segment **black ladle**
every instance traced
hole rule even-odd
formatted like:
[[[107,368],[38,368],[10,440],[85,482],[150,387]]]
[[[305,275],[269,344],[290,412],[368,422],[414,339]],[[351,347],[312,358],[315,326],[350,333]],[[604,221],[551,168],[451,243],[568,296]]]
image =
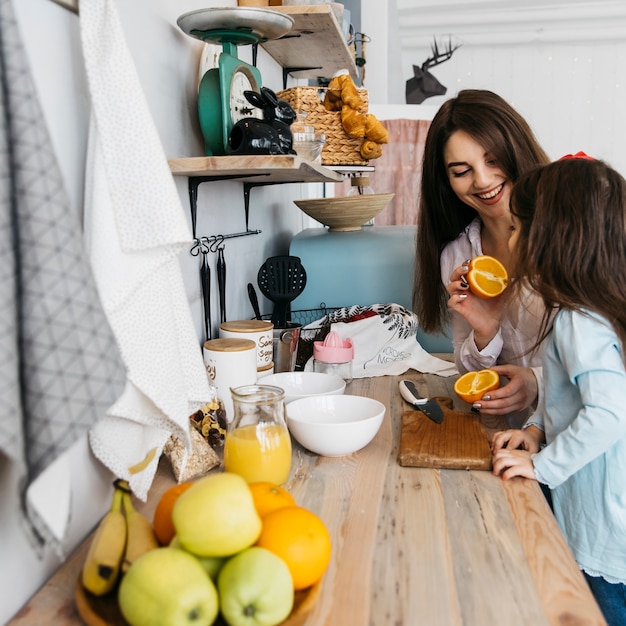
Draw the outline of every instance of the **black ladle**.
[[[252,283],[248,283],[247,288],[249,297],[255,316],[256,320],[263,320],[260,312],[259,304],[256,292],[254,287]]]
[[[275,304],[271,320],[276,328],[285,328],[290,314],[290,303],[301,294],[306,285],[307,275],[299,257],[289,256],[277,256],[268,258],[260,268],[258,274],[258,284],[262,294]]]

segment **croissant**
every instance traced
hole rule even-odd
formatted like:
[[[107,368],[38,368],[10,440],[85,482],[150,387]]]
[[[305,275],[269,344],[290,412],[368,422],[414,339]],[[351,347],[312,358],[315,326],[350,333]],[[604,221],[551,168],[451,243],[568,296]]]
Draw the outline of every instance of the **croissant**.
[[[347,105],[354,109],[360,109],[364,104],[358,92],[357,87],[349,75],[345,74],[341,74],[332,78],[329,84],[324,101],[324,107],[330,111],[337,111],[342,109],[342,106]]]
[[[346,105],[343,105],[341,112],[341,119],[344,130],[351,137],[355,137],[359,138],[365,136],[365,124],[366,116],[353,109]]]
[[[365,137],[377,143],[388,143],[389,138],[387,129],[384,126],[372,113],[366,115],[365,126]]]
[[[336,77],[341,87],[341,96],[344,105],[347,105],[354,109],[361,109],[364,103],[360,96],[357,88],[354,82],[350,76],[346,74],[343,74]]]
[[[379,158],[382,154],[382,146],[379,144],[371,140],[365,139],[362,143],[360,148],[360,152],[361,156],[365,159],[372,159]]]
[[[333,81],[336,79],[332,79],[326,92],[325,98],[323,103],[326,110],[331,111],[340,111],[343,105],[341,93],[341,87],[336,81],[333,86]]]

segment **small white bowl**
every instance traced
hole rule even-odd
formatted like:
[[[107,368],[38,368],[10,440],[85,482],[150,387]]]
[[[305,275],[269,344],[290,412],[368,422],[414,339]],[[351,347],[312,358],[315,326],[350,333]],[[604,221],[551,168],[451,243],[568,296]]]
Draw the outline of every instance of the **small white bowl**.
[[[282,388],[285,392],[285,402],[286,404],[298,399],[316,396],[343,394],[346,386],[345,382],[341,377],[329,374],[314,372],[282,372],[269,375],[262,379],[263,384],[272,385]]]
[[[286,408],[287,425],[292,435],[302,446],[315,453],[331,457],[348,455],[361,449],[370,443],[380,428],[385,414],[385,406],[379,401],[365,397],[350,395],[329,395],[311,397],[293,401]]]

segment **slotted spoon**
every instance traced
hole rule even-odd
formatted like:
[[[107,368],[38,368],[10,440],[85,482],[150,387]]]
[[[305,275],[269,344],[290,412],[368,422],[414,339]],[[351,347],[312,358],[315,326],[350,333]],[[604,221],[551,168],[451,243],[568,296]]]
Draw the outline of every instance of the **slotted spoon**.
[[[299,257],[283,255],[268,258],[260,268],[258,274],[258,284],[262,294],[275,304],[271,320],[276,328],[285,328],[290,314],[290,304],[305,288],[307,279],[306,272]]]

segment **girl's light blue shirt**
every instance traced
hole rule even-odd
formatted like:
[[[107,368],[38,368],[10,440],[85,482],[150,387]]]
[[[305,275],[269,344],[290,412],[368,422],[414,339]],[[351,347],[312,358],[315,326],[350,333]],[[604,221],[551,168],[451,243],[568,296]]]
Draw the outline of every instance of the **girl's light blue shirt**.
[[[618,337],[610,324],[599,315],[562,310],[555,316],[553,330],[545,341],[543,361],[544,391],[542,402],[525,425],[533,424],[545,430],[546,447],[533,456],[536,478],[551,487],[555,515],[580,567],[591,575],[601,575],[613,582],[626,582],[626,373]]]

